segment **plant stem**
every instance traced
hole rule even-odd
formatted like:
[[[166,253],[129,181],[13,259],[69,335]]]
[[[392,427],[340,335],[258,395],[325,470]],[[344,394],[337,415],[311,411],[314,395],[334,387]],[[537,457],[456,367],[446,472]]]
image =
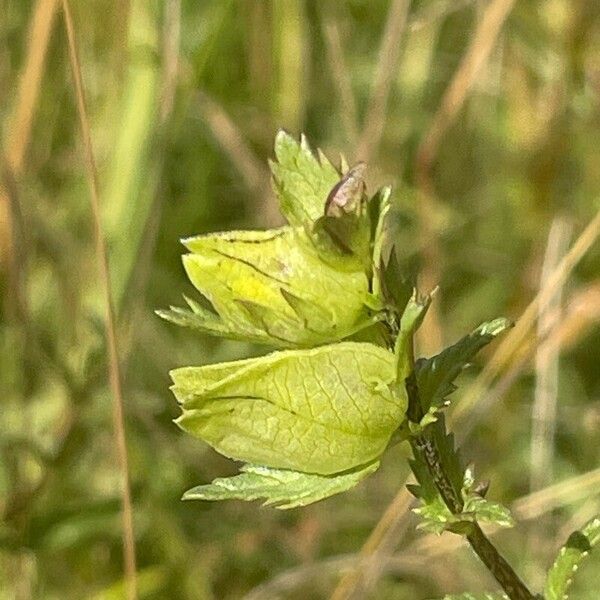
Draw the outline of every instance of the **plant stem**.
[[[500,585],[510,600],[536,600],[536,596],[532,594],[524,583],[483,532],[478,524],[474,522],[465,536],[472,548]],[[464,504],[461,494],[455,488],[446,472],[438,449],[434,440],[430,438],[425,434],[420,434],[412,438],[411,445],[414,453],[419,455],[427,466],[433,480],[442,499],[450,511],[455,515],[459,515],[463,512]],[[409,395],[409,406],[421,406],[414,372],[406,381],[406,388]]]
[[[534,596],[484,533],[477,523],[473,523],[466,537],[472,548],[500,585],[511,600],[536,600]],[[444,471],[437,448],[433,441],[422,435],[415,437],[412,443],[413,451],[418,452],[428,466],[430,473],[445,504],[453,514],[461,514],[463,507],[462,499],[458,497],[449,479]]]

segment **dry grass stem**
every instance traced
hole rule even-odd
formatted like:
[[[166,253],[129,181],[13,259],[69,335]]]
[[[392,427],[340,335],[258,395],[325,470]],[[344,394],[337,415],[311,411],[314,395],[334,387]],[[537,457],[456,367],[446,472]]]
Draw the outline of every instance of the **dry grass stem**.
[[[105,306],[105,330],[109,371],[109,379],[113,400],[113,413],[116,448],[121,474],[122,513],[125,577],[128,600],[135,600],[137,595],[135,545],[133,527],[133,515],[129,477],[129,471],[124,419],[124,404],[121,386],[120,368],[117,347],[115,317],[112,301],[107,249],[101,225],[99,190],[97,172],[86,105],[80,64],[72,17],[68,0],[62,0],[65,27],[67,35],[70,61],[76,96],[77,107],[83,141],[90,192],[91,209],[93,221],[95,245],[98,268]]]
[[[571,504],[596,493],[600,486],[600,468],[584,474],[567,479],[532,493],[517,500],[513,503],[512,508],[515,517],[520,520],[527,520],[534,519],[561,506]]]
[[[436,4],[427,4],[409,21],[408,28],[410,32],[418,31],[429,26],[433,23],[444,19],[451,14],[465,8],[474,3],[474,0],[455,0],[449,2],[443,1]]]
[[[545,305],[540,305],[537,324],[537,333],[535,359],[535,369],[536,379],[532,409],[530,456],[530,490],[534,491],[550,484],[553,478],[554,441],[555,435],[559,377],[559,348],[543,343],[562,320],[562,306],[563,286],[559,286]],[[555,217],[550,229],[540,276],[540,290],[545,286],[549,276],[556,267],[568,248],[572,226],[564,217]],[[528,540],[526,554],[529,558],[529,580],[539,586],[543,585],[544,571],[536,567],[532,559],[542,546],[547,523],[542,519],[532,526]]]
[[[331,596],[331,600],[346,600],[356,597],[365,597],[373,588],[381,575],[384,564],[382,557],[387,557],[391,555],[398,542],[398,538],[402,535],[408,524],[405,518],[414,499],[406,487],[406,483],[410,483],[413,476],[409,476],[398,492],[369,536],[358,555],[359,562],[354,569],[350,569],[342,578]]]
[[[0,156],[0,230],[4,232],[4,238],[0,244],[0,267],[5,259],[6,264],[7,280],[6,284],[9,292],[3,297],[5,313],[9,320],[23,323],[29,330],[28,305],[28,299],[26,293],[27,240],[16,180],[8,161]]]
[[[575,291],[571,295],[563,312],[563,317],[545,343],[550,347],[564,349],[572,347],[584,336],[594,330],[594,325],[600,321],[600,281],[596,281]]]
[[[451,425],[465,417],[486,393],[490,385],[496,377],[510,362],[515,354],[526,340],[537,319],[539,307],[545,305],[557,290],[563,285],[575,267],[600,236],[600,212],[598,212],[586,227],[556,268],[548,278],[545,285],[527,307],[518,320],[514,328],[502,339],[488,363],[474,383],[470,386],[460,400],[455,406],[449,421]]]
[[[14,176],[18,178],[22,171],[24,160],[29,143],[34,115],[36,111],[49,41],[58,7],[58,0],[38,0],[35,6],[31,20],[25,63],[19,81],[15,105],[15,110],[9,129],[9,136],[6,151],[6,157]]]
[[[477,26],[468,48],[442,99],[418,148],[415,161],[416,182],[419,192],[417,208],[420,225],[423,262],[421,284],[424,289],[431,289],[440,282],[443,264],[442,253],[437,240],[437,233],[433,225],[432,215],[438,212],[438,204],[433,186],[431,170],[439,149],[440,143],[445,133],[454,122],[481,70],[488,60],[502,27],[514,4],[514,0],[491,0]],[[433,305],[418,337],[420,349],[427,354],[437,352],[442,346],[444,342],[438,303]]]
[[[417,159],[418,170],[422,172],[420,177],[427,177],[438,150],[442,137],[452,124],[460,111],[481,70],[488,60],[505,21],[513,7],[515,0],[492,0],[485,10],[470,43],[466,53],[444,94],[441,102],[419,147]]]
[[[559,351],[557,347],[550,346],[538,342],[546,339],[562,319],[561,307],[563,286],[561,284],[545,304],[539,306],[537,333],[538,343],[535,359],[536,375],[536,382],[532,414],[530,491],[534,491],[549,484],[552,480],[553,453],[558,389],[558,365]],[[556,217],[550,229],[540,280],[540,289],[544,287],[549,277],[567,250],[571,232],[570,222],[563,218]]]
[[[323,34],[326,44],[327,56],[332,77],[336,87],[338,100],[340,105],[339,112],[342,119],[349,147],[356,147],[358,136],[358,113],[352,87],[351,77],[346,62],[341,37],[337,20],[325,14],[323,20]]]
[[[172,111],[174,102],[177,83],[179,64],[179,50],[181,35],[181,0],[166,0],[164,9],[165,13],[164,20],[162,42],[163,66],[163,82],[160,99],[159,114],[160,124],[164,125]]]
[[[531,336],[523,342],[511,360],[510,364],[499,378],[461,420],[460,431],[457,437],[462,443],[469,437],[483,417],[489,414],[495,404],[505,397],[513,385],[524,372],[528,369],[539,345],[539,351],[548,353],[552,352],[557,354],[565,351],[584,337],[600,319],[600,282],[596,282],[572,293],[567,303],[560,322],[556,322],[543,340]]]
[[[200,90],[197,96],[201,114],[213,136],[241,176],[246,186],[259,202],[255,212],[265,216],[266,224],[270,226],[281,223],[281,217],[270,189],[268,173],[246,142],[242,133],[220,104]]]
[[[393,0],[389,10],[387,20],[380,47],[379,56],[371,93],[362,130],[360,135],[356,152],[357,159],[369,162],[376,152],[381,140],[385,124],[388,100],[393,81],[396,76],[400,54],[402,39],[406,26],[410,0]]]
[[[58,0],[38,0],[33,10],[30,24],[24,65],[21,72],[14,105],[14,111],[8,120],[8,132],[5,147],[2,182],[0,186],[0,265],[6,264],[10,289],[16,294],[14,303],[24,305],[24,298],[18,299],[23,274],[19,269],[23,264],[21,250],[23,243],[19,236],[20,220],[17,193],[17,184],[22,172],[31,134],[32,126],[38,103],[40,87],[50,38],[58,5]],[[13,308],[7,307],[8,313],[13,312]]]

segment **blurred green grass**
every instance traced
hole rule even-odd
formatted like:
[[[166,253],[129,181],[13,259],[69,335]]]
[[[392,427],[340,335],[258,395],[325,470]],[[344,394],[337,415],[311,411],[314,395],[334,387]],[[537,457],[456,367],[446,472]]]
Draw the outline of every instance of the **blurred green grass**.
[[[576,237],[600,208],[600,5],[586,0],[517,1],[461,110],[442,137],[430,175],[434,196],[422,194],[416,154],[481,19],[487,2],[254,0],[132,0],[128,3],[72,2],[92,126],[117,307],[133,497],[140,598],[240,598],[262,583],[255,597],[322,598],[331,593],[339,574],[320,562],[358,551],[406,475],[402,448],[392,451],[376,475],[352,492],[305,509],[282,513],[250,504],[180,503],[183,490],[234,470],[234,466],[173,426],[177,408],[167,388],[170,367],[230,359],[264,350],[179,331],[152,314],[190,291],[180,264],[180,237],[213,230],[267,226],[279,222],[265,167],[277,128],[301,132],[335,159],[341,151],[354,160],[369,150],[370,185],[395,184],[399,235],[405,255],[439,278],[438,330],[421,342],[424,351],[436,351],[435,335],[450,342],[483,320],[503,313],[516,319],[538,290],[550,226],[561,218]],[[85,170],[62,19],[54,0],[3,3],[0,13],[0,121],[2,134],[0,212],[0,280],[2,288],[0,367],[0,599],[123,598],[119,491],[102,330],[102,298],[97,280]],[[579,264],[563,290],[564,311],[553,328],[561,345],[553,467],[547,483],[590,472],[599,467],[600,393],[599,349],[600,252],[597,243]],[[534,359],[523,360],[501,398],[482,415],[467,443],[467,453],[491,482],[493,497],[508,502],[530,491],[531,412],[541,375]],[[398,544],[398,558],[371,593],[372,598],[421,599],[491,585],[467,550],[434,560],[413,544],[423,536],[410,528]],[[600,507],[598,494],[589,493],[499,537],[502,546],[524,574],[535,582],[568,532],[564,524],[577,526]],[[593,599],[595,558],[584,568],[577,598]],[[49,40],[27,34],[36,13],[49,25]],[[372,102],[378,81],[389,88],[383,107]],[[365,139],[363,127],[370,114],[374,126]],[[476,367],[463,377],[466,384],[478,373]],[[46,60],[30,66],[38,51]],[[40,77],[39,94],[31,82]]]

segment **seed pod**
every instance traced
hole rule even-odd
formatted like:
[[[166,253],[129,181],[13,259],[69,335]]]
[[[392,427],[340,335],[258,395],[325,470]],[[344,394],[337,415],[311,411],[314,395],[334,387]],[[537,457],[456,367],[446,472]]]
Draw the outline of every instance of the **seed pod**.
[[[399,393],[393,385],[396,374],[396,360],[393,353],[372,344],[346,342],[307,350],[281,351],[264,357],[221,364],[177,369],[171,373],[174,384],[172,389],[184,412],[177,422],[184,430],[200,438],[228,457],[253,464],[324,475],[339,473],[372,462],[384,452],[393,433],[404,420],[407,402],[405,393]]]

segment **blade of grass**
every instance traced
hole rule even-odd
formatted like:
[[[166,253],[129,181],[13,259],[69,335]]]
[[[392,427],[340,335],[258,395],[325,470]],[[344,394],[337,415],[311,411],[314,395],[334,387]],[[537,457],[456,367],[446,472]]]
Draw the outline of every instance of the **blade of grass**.
[[[327,56],[332,77],[336,88],[339,105],[339,111],[345,131],[348,144],[352,149],[356,146],[358,135],[358,113],[352,88],[351,77],[346,62],[337,19],[333,15],[329,14],[330,10],[324,10],[322,21],[323,36],[325,41]]]
[[[538,340],[535,362],[536,368],[536,383],[532,414],[531,449],[531,466],[530,489],[534,491],[549,484],[552,479],[553,449],[556,415],[556,406],[558,390],[558,349],[541,343],[558,324],[562,319],[562,286],[559,286],[546,304],[539,307],[537,334]],[[567,249],[571,228],[570,223],[563,218],[557,216],[550,229],[544,261],[540,279],[540,287],[545,286],[549,276]]]
[[[282,219],[269,184],[269,173],[259,160],[244,138],[243,134],[221,105],[200,89],[197,94],[198,106],[203,118],[211,133],[242,178],[246,186],[256,200],[255,214],[260,216],[261,225],[274,226],[282,223]]]
[[[121,342],[121,356],[123,371],[127,372],[129,360],[140,329],[140,324],[145,308],[145,295],[152,268],[152,263],[163,210],[163,201],[166,196],[162,177],[152,176],[157,182],[151,208],[148,213],[137,256],[127,285],[121,312],[119,338]],[[163,172],[168,143],[168,123],[172,113],[177,85],[181,32],[181,0],[165,0],[162,38],[162,60],[163,68],[158,123],[158,132],[154,146],[155,156],[151,162],[156,175]]]
[[[427,180],[430,178],[430,171],[441,141],[445,133],[454,122],[476,80],[478,75],[488,59],[504,23],[516,0],[493,0],[487,7],[479,23],[467,50],[458,68],[444,94],[441,102],[418,149],[416,160],[416,165],[419,178]]]
[[[155,180],[147,174],[152,171],[152,152],[158,118],[160,89],[160,60],[159,31],[160,9],[163,3],[154,3],[143,0],[132,0],[129,20],[127,51],[129,57],[123,91],[119,96],[115,113],[109,113],[110,121],[119,123],[112,144],[110,166],[105,176],[104,202],[101,208],[105,226],[105,233],[110,243],[112,286],[113,299],[120,312],[128,282],[131,276],[140,247],[146,222],[151,212],[154,196]]]
[[[390,504],[357,555],[358,564],[347,572],[341,579],[331,596],[331,600],[348,600],[352,598],[366,597],[383,573],[385,568],[385,559],[391,555],[400,538],[408,527],[408,520],[404,518],[413,502],[414,498],[404,484]],[[406,483],[411,481],[410,476]]]
[[[505,21],[514,5],[515,0],[492,0],[485,10],[477,26],[468,48],[461,62],[445,92],[416,153],[415,164],[416,183],[419,193],[417,208],[421,233],[424,266],[422,270],[421,279],[424,289],[431,289],[440,282],[443,262],[437,238],[437,233],[432,225],[431,215],[436,214],[439,210],[432,179],[432,167],[444,135],[454,122],[460,111],[482,68],[487,62]],[[443,339],[438,301],[432,308],[418,335],[419,347],[428,354],[438,351],[443,344]]]
[[[543,343],[562,320],[562,307],[563,287],[561,286],[544,306],[539,307],[536,338],[535,366],[536,382],[531,412],[530,475],[530,490],[534,491],[548,485],[553,478],[554,449],[556,426],[559,374],[559,363],[560,349]],[[540,289],[546,284],[549,275],[555,268],[567,249],[571,232],[571,224],[565,217],[554,217],[548,236],[540,278]],[[539,589],[543,585],[545,570],[533,560],[543,543],[548,524],[545,520],[539,520],[533,526],[528,538],[526,554],[529,558],[528,580]]]
[[[24,65],[21,72],[15,100],[13,114],[9,117],[8,134],[5,142],[5,155],[2,161],[2,182],[0,182],[0,265],[6,264],[10,292],[5,298],[7,314],[15,316],[20,313],[22,318],[26,313],[26,298],[23,290],[26,248],[26,238],[23,234],[23,229],[20,208],[18,202],[18,182],[23,171],[24,163],[31,135],[32,126],[38,103],[40,89],[49,42],[58,6],[58,0],[38,0],[34,7],[30,23]]]
[[[449,2],[443,1],[436,4],[427,4],[409,21],[408,28],[410,32],[418,31],[423,28],[428,27],[433,23],[444,19],[453,13],[461,10],[474,3],[474,0],[454,0]]]
[[[522,342],[518,350],[513,356],[502,374],[471,409],[468,414],[461,418],[460,430],[457,440],[461,445],[472,433],[485,414],[489,416],[492,409],[497,402],[506,395],[512,386],[524,372],[532,360],[539,345],[539,352],[556,353],[563,352],[575,344],[587,333],[593,330],[593,326],[600,318],[600,282],[594,282],[573,293],[568,301],[563,318],[548,332],[547,336],[540,340],[530,336]]]
[[[380,143],[385,125],[388,100],[394,78],[396,77],[402,39],[406,26],[410,0],[393,0],[389,10],[385,28],[381,42],[378,61],[363,127],[360,135],[356,153],[357,159],[367,162],[374,156]]]
[[[304,121],[309,91],[307,87],[310,49],[305,10],[305,3],[300,0],[280,0],[272,3],[273,42],[272,46],[276,77],[273,97],[275,102],[274,113],[279,121],[279,125],[298,133],[302,128]]]
[[[509,332],[499,344],[491,358],[478,377],[456,404],[450,418],[450,425],[464,418],[485,394],[490,385],[501,371],[506,368],[517,351],[530,333],[536,321],[540,305],[545,305],[548,301],[565,282],[575,267],[597,240],[600,235],[600,210],[584,229],[557,267],[548,278],[546,284],[529,304],[516,323],[515,327]]]
[[[121,477],[123,539],[126,587],[128,600],[137,600],[135,543],[134,539],[132,506],[129,477],[129,469],[124,420],[124,404],[121,386],[120,370],[117,348],[115,319],[112,301],[107,249],[101,224],[99,190],[97,173],[86,105],[80,63],[71,12],[68,0],[62,0],[63,14],[68,43],[69,56],[74,83],[77,108],[84,148],[90,195],[91,210],[93,221],[95,247],[99,274],[105,305],[105,329],[110,388],[112,392],[115,439]]]
[[[14,176],[18,178],[22,171],[23,165],[31,134],[32,125],[37,106],[49,41],[58,7],[58,0],[38,0],[35,6],[31,20],[25,63],[20,78],[16,99],[14,115],[11,120],[10,132],[6,150],[6,157]]]

